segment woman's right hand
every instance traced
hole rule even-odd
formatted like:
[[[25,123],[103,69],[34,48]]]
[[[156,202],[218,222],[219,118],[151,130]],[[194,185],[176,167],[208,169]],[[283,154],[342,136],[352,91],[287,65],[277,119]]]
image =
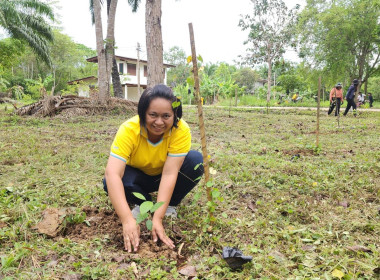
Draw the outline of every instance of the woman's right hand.
[[[130,220],[122,225],[123,229],[124,246],[125,248],[128,252],[132,252],[132,247],[134,252],[137,252],[138,250],[140,234],[140,226],[137,224],[135,219],[130,219]]]

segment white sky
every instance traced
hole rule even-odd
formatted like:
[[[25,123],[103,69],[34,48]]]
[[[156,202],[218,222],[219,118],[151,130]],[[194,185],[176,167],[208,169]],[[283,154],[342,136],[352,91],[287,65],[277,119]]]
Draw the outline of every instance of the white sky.
[[[162,0],[162,27],[164,52],[177,45],[186,51],[187,56],[191,54],[189,31],[188,24],[193,22],[194,34],[197,54],[202,56],[205,62],[227,62],[233,64],[233,60],[237,59],[239,55],[244,55],[247,46],[243,44],[247,37],[248,32],[243,32],[238,25],[240,16],[252,12],[252,3],[248,0]],[[136,47],[138,41],[142,47],[141,59],[146,59],[145,26],[145,0],[141,1],[139,11],[133,14],[126,0],[119,0],[118,3],[115,27],[115,36],[117,48],[116,55],[132,57],[137,57]],[[95,49],[96,44],[95,29],[91,22],[89,7],[89,0],[59,0],[58,2],[61,25],[64,33],[70,36],[74,41]],[[285,0],[288,7],[293,8],[297,3],[303,4],[305,0]],[[290,60],[297,60],[295,52],[286,52],[285,59]],[[103,28],[103,35],[106,36],[106,27],[104,23]],[[103,21],[107,16],[103,13]]]

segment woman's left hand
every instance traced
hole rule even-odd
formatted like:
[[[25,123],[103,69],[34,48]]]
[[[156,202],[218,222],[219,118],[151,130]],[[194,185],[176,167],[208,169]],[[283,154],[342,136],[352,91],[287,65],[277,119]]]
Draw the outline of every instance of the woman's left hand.
[[[170,248],[173,249],[175,248],[174,242],[166,235],[161,219],[154,219],[153,217],[152,235],[154,243],[158,241],[158,238]]]

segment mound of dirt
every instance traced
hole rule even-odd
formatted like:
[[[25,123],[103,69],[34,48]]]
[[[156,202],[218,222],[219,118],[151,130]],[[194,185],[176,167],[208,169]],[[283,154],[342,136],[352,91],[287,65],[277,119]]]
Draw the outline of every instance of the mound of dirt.
[[[122,231],[122,226],[118,217],[114,211],[101,211],[95,208],[84,208],[83,210],[86,214],[86,220],[84,223],[67,225],[61,234],[63,236],[79,242],[85,240],[89,240],[95,237],[100,237],[102,238],[107,237],[110,246],[115,246],[117,249],[124,250]],[[145,225],[141,225],[140,245],[136,257],[137,258],[141,257],[154,259],[163,256],[166,258],[173,260],[177,260],[181,259],[181,264],[185,258],[181,253],[170,249],[164,244],[159,241],[156,243],[152,241],[150,231],[146,229]],[[177,244],[184,239],[184,238],[179,229],[174,226],[171,229],[169,225],[164,225],[168,235]]]
[[[316,155],[315,151],[314,151],[310,149],[296,149],[292,150],[282,150],[283,154],[288,155],[294,156],[301,155],[305,156],[312,155]]]
[[[136,111],[137,106],[136,102],[113,97],[108,100],[106,104],[102,104],[96,99],[92,98],[80,97],[72,95],[68,95],[66,96],[46,96],[40,101],[22,107],[16,110],[16,113],[21,116],[28,115],[43,116],[41,117],[53,116],[58,114],[62,114],[67,116],[90,115],[104,113],[110,113],[130,111]]]

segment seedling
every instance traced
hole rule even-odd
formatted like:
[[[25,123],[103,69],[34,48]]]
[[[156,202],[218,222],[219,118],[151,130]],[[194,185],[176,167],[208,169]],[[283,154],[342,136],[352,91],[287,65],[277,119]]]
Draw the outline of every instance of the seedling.
[[[137,224],[139,224],[145,220],[146,220],[145,224],[150,231],[152,230],[152,220],[148,219],[149,215],[149,212],[153,214],[153,213],[161,207],[164,203],[165,202],[160,202],[154,203],[151,201],[146,201],[146,199],[141,193],[133,192],[133,196],[134,195],[138,198],[144,201],[140,206],[140,212],[138,215],[136,220]]]

